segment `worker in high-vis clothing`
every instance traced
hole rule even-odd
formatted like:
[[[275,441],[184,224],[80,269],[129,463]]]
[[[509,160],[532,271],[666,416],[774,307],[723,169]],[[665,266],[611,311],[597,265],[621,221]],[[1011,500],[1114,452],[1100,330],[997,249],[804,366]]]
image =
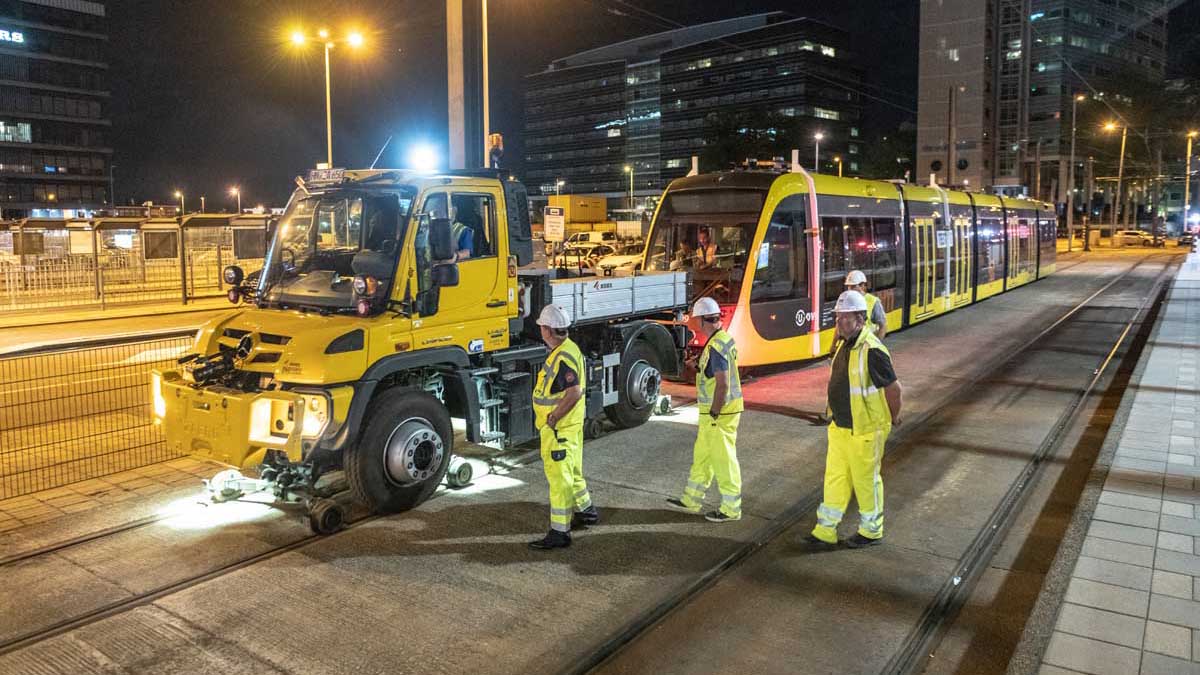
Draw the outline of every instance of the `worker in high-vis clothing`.
[[[878,338],[883,339],[887,333],[887,322],[886,311],[878,297],[869,292],[867,286],[867,278],[861,270],[852,270],[847,276],[844,283],[847,290],[854,290],[860,292],[866,300],[868,322]]]
[[[585,360],[578,346],[568,336],[570,318],[560,306],[551,303],[544,308],[536,322],[540,329],[542,338],[550,350],[536,383],[533,398],[536,426],[540,432],[541,456],[549,486],[550,512],[550,530],[544,538],[530,543],[531,548],[542,550],[564,548],[571,545],[571,525],[594,525],[599,523],[600,514],[592,502],[582,471],[583,430],[586,406],[583,395],[586,384]]]
[[[837,529],[853,494],[858,504],[860,523],[856,534],[846,540],[846,545],[854,549],[879,543],[883,536],[884,495],[880,471],[885,442],[891,429],[901,424],[902,389],[894,370],[889,351],[872,331],[865,327],[868,309],[866,299],[859,291],[847,290],[840,295],[835,305],[836,329],[839,342],[833,357],[828,392],[828,414],[832,420],[827,431],[828,442],[823,499],[817,511],[817,524],[807,539],[809,543],[824,547],[838,544]]]
[[[737,348],[731,336],[722,329],[719,305],[711,297],[702,297],[694,304],[692,316],[699,319],[698,331],[708,340],[697,362],[696,388],[699,413],[698,430],[693,452],[693,461],[686,486],[681,497],[666,500],[672,507],[693,513],[702,513],[705,494],[715,477],[721,498],[719,508],[704,514],[706,519],[713,522],[727,522],[741,520],[741,474],[736,452],[736,439],[743,403],[737,360]]]

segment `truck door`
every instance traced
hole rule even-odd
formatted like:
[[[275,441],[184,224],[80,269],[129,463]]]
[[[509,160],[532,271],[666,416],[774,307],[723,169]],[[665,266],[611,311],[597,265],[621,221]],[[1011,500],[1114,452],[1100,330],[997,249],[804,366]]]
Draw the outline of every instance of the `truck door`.
[[[472,354],[507,347],[509,306],[516,299],[509,297],[507,278],[507,249],[501,236],[499,200],[496,190],[472,187],[427,194],[421,213],[437,218],[449,218],[453,225],[453,233],[458,255],[459,282],[457,286],[440,288],[437,312],[414,321],[415,348],[458,345]],[[418,247],[428,239],[417,235]],[[419,227],[428,227],[428,219],[423,218]],[[418,275],[420,286],[427,275]]]

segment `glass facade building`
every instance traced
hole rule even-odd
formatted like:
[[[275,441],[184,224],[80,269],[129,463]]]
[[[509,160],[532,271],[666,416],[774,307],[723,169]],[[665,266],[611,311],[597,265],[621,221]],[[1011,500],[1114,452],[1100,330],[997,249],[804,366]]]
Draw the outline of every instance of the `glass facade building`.
[[[4,218],[61,215],[63,211],[95,209],[108,204],[109,167],[111,158],[107,51],[108,45],[106,9],[103,3],[84,0],[0,0],[0,206]]]
[[[637,195],[657,195],[670,180],[687,174],[693,156],[700,156],[709,137],[713,113],[767,112],[797,120],[806,131],[800,149],[806,168],[815,154],[812,133],[821,132],[822,171],[837,171],[832,158],[840,155],[846,175],[858,173],[860,99],[840,83],[856,89],[863,77],[853,58],[846,33],[828,24],[775,12],[687,27],[599,48],[554,61],[547,70],[528,77],[525,98],[525,179],[532,193],[552,194],[559,180],[564,192],[621,196],[630,193],[630,167]]]
[[[1002,192],[1035,194],[1049,201],[1064,202],[1070,146],[1072,97],[1078,93],[1128,103],[1131,86],[1163,81],[1166,58],[1166,17],[1171,7],[1163,0],[959,0],[953,3],[921,0],[917,171],[922,180],[933,172],[942,183],[996,188]],[[1082,157],[1076,156],[1076,188],[1082,181]]]

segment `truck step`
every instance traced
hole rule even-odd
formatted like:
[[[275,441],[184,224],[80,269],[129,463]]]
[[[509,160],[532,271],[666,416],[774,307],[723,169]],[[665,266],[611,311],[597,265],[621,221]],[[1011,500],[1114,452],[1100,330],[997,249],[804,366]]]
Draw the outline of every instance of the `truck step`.
[[[484,432],[480,435],[483,442],[488,442],[500,440],[504,439],[506,436],[506,434],[502,432]]]
[[[484,367],[486,368],[473,369],[469,371],[470,376],[476,377],[494,374],[500,371],[499,369],[494,367]]]
[[[491,399],[484,399],[479,402],[479,407],[482,409],[492,408],[501,405],[505,400],[498,398],[493,398]]]

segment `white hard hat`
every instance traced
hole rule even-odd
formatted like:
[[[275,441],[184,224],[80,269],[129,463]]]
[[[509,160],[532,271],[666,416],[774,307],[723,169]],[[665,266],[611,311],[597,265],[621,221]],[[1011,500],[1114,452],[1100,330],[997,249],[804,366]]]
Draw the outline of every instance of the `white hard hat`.
[[[852,270],[846,277],[844,284],[848,286],[856,286],[860,284],[865,284],[867,280],[864,273],[859,270]]]
[[[867,312],[866,298],[860,293],[852,290],[841,293],[836,302],[834,312],[838,313],[845,312]]]
[[[720,308],[716,301],[710,297],[705,296],[698,299],[695,303],[692,310],[692,315],[697,317],[719,315],[720,313]]]
[[[537,325],[560,330],[570,327],[570,318],[564,309],[556,304],[549,304],[544,307],[536,321]]]

